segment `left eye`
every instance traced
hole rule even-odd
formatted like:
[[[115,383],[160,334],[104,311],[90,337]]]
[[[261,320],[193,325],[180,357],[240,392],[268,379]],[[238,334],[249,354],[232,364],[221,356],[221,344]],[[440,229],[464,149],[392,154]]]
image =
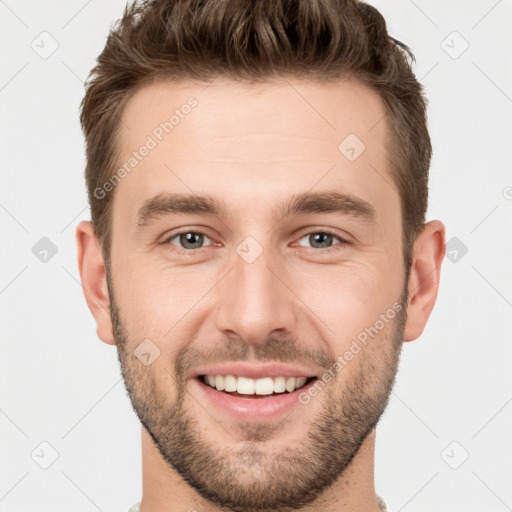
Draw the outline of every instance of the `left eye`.
[[[336,239],[340,242],[344,241],[339,237],[331,233],[321,231],[317,232],[310,233],[301,238],[300,241],[305,239],[311,244],[310,247],[314,248],[323,249],[331,247],[334,239]],[[299,245],[302,245],[299,241]]]
[[[180,245],[181,243],[181,248],[186,249],[194,249],[201,248],[205,239],[211,241],[211,239],[206,235],[202,233],[196,232],[184,232],[173,236],[165,241],[174,245],[178,245],[172,242],[177,239]]]

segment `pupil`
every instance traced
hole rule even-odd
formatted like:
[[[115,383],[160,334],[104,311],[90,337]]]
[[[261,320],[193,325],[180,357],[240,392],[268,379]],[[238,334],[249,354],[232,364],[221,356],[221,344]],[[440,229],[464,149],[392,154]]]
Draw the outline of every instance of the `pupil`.
[[[333,235],[332,235],[325,233],[315,233],[317,234],[310,235],[310,241],[311,243],[311,239],[315,242],[311,244],[314,246],[314,244],[318,243],[323,247],[327,247],[332,241]]]
[[[192,233],[185,233],[180,236],[180,243],[186,248],[196,248],[201,246],[203,241],[203,235],[196,233],[190,232]]]

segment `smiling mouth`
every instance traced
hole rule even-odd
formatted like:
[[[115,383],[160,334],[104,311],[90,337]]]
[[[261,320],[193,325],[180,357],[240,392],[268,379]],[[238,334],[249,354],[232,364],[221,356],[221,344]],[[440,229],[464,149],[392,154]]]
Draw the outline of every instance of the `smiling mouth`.
[[[299,390],[317,378],[315,377],[265,377],[257,379],[253,379],[239,376],[227,375],[200,375],[198,378],[201,383],[223,393],[236,397],[251,399],[258,399],[289,394]]]

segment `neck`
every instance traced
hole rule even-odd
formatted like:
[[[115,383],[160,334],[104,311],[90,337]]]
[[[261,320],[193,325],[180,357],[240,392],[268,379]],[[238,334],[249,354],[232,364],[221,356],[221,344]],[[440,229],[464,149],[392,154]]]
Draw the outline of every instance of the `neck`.
[[[140,512],[178,512],[187,511],[206,512],[229,512],[229,508],[220,508],[203,498],[163,459],[149,434],[142,427],[142,443],[143,493]],[[323,512],[345,512],[357,510],[363,512],[379,512],[374,486],[374,463],[375,429],[367,437],[349,466],[333,485],[325,491],[319,499],[307,506],[300,508],[301,512],[311,512],[319,510]]]

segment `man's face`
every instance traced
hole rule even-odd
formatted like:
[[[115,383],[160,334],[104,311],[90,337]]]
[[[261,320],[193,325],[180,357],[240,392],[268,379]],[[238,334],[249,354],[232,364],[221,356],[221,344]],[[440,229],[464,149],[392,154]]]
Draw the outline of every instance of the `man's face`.
[[[120,161],[124,164],[145,143],[151,149],[117,185],[113,203],[110,284],[113,326],[125,383],[138,416],[164,458],[195,490],[213,503],[244,512],[274,507],[284,510],[310,502],[342,474],[377,421],[389,395],[397,367],[406,312],[403,293],[406,287],[402,253],[400,199],[390,173],[384,141],[387,128],[384,106],[375,94],[358,83],[345,81],[329,84],[296,81],[246,85],[220,80],[210,84],[160,84],[143,87],[129,101],[122,116]],[[256,377],[256,387],[266,393],[270,376],[278,391],[270,395],[251,395],[245,386],[239,396],[216,390],[202,380],[204,375],[234,375],[228,382],[251,386],[252,382],[237,377]],[[165,197],[169,194],[211,199],[222,211],[212,214],[209,202],[194,211],[186,201]],[[279,390],[284,380],[278,377],[307,377],[306,386],[294,392]],[[157,128],[179,109],[169,133]],[[182,108],[192,96],[197,101],[192,108]]]

